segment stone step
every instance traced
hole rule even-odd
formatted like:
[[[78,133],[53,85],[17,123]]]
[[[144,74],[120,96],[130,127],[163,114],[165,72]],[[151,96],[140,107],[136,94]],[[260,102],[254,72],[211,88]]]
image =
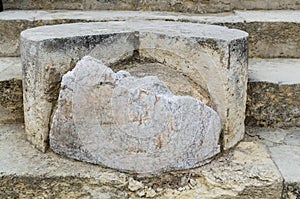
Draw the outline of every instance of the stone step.
[[[291,181],[288,175],[297,174],[297,171],[284,173],[278,163],[279,171],[271,157],[279,157],[270,155],[263,144],[258,141],[242,141],[236,148],[217,158],[210,163],[202,167],[183,171],[164,173],[158,176],[143,176],[133,175],[94,165],[64,158],[50,151],[46,153],[42,153],[33,148],[25,139],[25,134],[23,124],[1,125],[0,128],[0,198],[146,198],[185,198],[189,199],[194,198],[243,198],[248,199],[252,198],[277,199],[281,198],[282,194],[292,196],[293,192],[298,193],[296,187],[286,183]],[[295,137],[295,139],[290,142],[297,143],[299,137]],[[299,183],[298,179],[294,178],[296,181],[293,185]],[[279,155],[275,149],[274,151],[275,155]],[[293,159],[298,160],[298,155]]]
[[[247,102],[246,119],[246,125],[251,126],[287,127],[292,126],[300,126],[300,106],[299,102],[300,96],[300,59],[249,59],[249,66],[248,98]],[[13,57],[9,58],[0,57],[0,86],[1,102],[0,123],[9,123],[17,121],[23,121],[22,91],[21,76],[21,63],[20,58]]]
[[[23,112],[23,108],[22,85],[22,80],[21,61],[19,57],[9,57],[5,58],[0,58],[0,124],[3,123],[22,122],[24,113]]]
[[[279,129],[275,129],[253,128],[248,128],[246,132],[246,136],[245,141],[259,142],[264,144],[267,148],[272,159],[278,168],[282,175],[284,179],[284,187],[283,198],[300,198],[300,136],[300,128]]]
[[[175,21],[224,25],[233,28],[244,30],[250,34],[249,39],[249,49],[250,57],[271,58],[281,57],[282,58],[300,58],[300,39],[299,35],[300,29],[300,10],[290,11],[283,10],[265,11],[235,11],[230,13],[210,14],[187,14],[179,13],[157,12],[116,11],[47,11],[35,10],[25,11],[22,10],[18,11],[5,11],[0,13],[0,56],[20,56],[19,49],[20,43],[19,38],[20,32],[28,28],[45,25],[80,22],[116,21],[133,20],[154,20]]]
[[[252,126],[279,127],[300,126],[300,59],[253,59],[249,61],[249,74],[248,91],[246,124]]]
[[[68,9],[97,10],[129,10],[160,11],[164,11],[196,13],[219,12],[231,11],[233,9],[239,9],[243,10],[254,9],[263,9],[267,10],[272,9],[276,10],[285,9],[300,9],[300,0],[247,0],[248,1],[234,0],[229,1],[227,0],[209,0],[211,1],[203,0],[192,1],[186,0],[177,1],[175,0],[168,1],[160,0],[149,0],[145,1],[135,0],[118,1],[96,0],[69,0],[61,1],[57,0],[49,2],[50,1],[36,0],[3,0],[4,5],[4,9],[47,9],[51,10],[56,9]]]

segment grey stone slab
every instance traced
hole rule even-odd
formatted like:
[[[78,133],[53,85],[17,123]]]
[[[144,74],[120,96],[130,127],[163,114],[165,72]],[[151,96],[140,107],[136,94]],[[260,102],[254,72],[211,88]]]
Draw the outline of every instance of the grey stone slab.
[[[212,100],[212,108],[217,111],[222,120],[223,138],[222,144],[224,149],[230,148],[242,139],[244,131],[244,116],[246,96],[247,70],[247,38],[248,34],[242,31],[230,29],[224,27],[199,24],[172,22],[131,21],[127,22],[85,23],[39,27],[22,32],[22,57],[24,77],[25,120],[28,137],[40,150],[45,151],[47,147],[49,124],[54,105],[57,99],[60,80],[63,75],[74,67],[77,61],[87,54],[99,59],[109,66],[131,57],[138,52],[139,59],[153,60],[172,68],[189,77],[200,86],[207,89]]]
[[[22,79],[22,68],[21,59],[18,57],[1,57],[0,60],[0,81],[3,81],[15,78],[16,79]]]
[[[239,17],[243,18],[246,22],[250,23],[251,22],[275,22],[279,23],[282,22],[295,23],[299,23],[300,21],[300,12],[297,10],[276,10],[270,11],[266,10],[256,11],[244,11],[236,10],[238,11],[234,11]]]
[[[300,128],[292,128],[285,130],[281,129],[267,130],[261,130],[255,133],[257,134],[262,142],[268,146],[272,158],[282,174],[287,184],[288,183],[300,183]]]
[[[284,178],[287,183],[296,183],[294,182],[300,183],[300,146],[293,146],[289,145],[285,146],[281,146],[274,146],[269,148],[272,158],[279,169]],[[300,143],[300,140],[297,141]]]
[[[299,84],[300,82],[300,59],[250,59],[249,64],[249,82],[268,82],[282,85],[286,85]]]
[[[57,108],[54,115],[50,131],[50,146],[57,153],[80,160],[100,164],[123,171],[142,174],[154,174],[172,170],[183,170],[198,167],[210,161],[212,157],[220,152],[219,139],[221,131],[221,122],[217,113],[203,103],[189,96],[176,96],[172,94],[167,86],[155,76],[148,76],[137,78],[124,71],[115,73],[99,60],[86,56],[79,61],[74,69],[63,76]]]
[[[284,185],[283,198],[296,198],[300,197],[300,128],[276,129],[272,129],[258,128],[254,129],[248,128],[246,133],[250,135],[245,138],[249,141],[258,141],[264,144],[268,149],[272,159],[278,168],[282,175],[284,179]]]
[[[248,198],[261,198],[272,199],[280,198],[283,187],[283,180],[278,170],[263,146],[254,142],[241,142],[236,149],[214,160],[209,164],[201,168],[178,172],[165,173],[156,177],[148,178],[123,173],[113,170],[90,164],[63,158],[50,151],[46,153],[42,153],[36,150],[27,142],[22,124],[18,125],[10,125],[0,126],[0,197],[5,198],[14,197],[33,198],[41,196],[55,198],[141,198],[146,196],[156,198]]]
[[[63,11],[55,10],[57,11],[45,10],[14,10],[10,11],[5,11],[1,13],[0,18],[2,20],[23,20],[34,21],[67,19],[90,20],[122,20],[136,19],[134,20],[142,19],[146,20],[147,19],[157,20],[161,19],[178,21],[185,21],[212,22],[221,22],[225,23],[230,22],[276,22],[299,23],[300,14],[298,10],[277,10],[269,11],[265,10],[257,11],[246,11],[236,10],[233,12],[222,13],[216,14],[190,14],[167,12],[151,12],[145,11],[141,12],[131,11],[89,11],[71,10]]]

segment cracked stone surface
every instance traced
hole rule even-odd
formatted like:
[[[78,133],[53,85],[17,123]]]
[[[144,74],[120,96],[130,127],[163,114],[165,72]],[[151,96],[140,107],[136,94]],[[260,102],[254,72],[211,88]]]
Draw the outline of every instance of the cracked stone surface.
[[[254,141],[258,141],[264,144],[268,149],[273,160],[277,166],[283,177],[285,182],[284,189],[284,193],[283,198],[300,198],[300,128],[278,129],[252,128],[247,128],[247,140]]]
[[[143,174],[150,174],[173,170],[187,169],[200,166],[209,161],[212,157],[220,152],[219,139],[221,128],[220,118],[215,111],[201,102],[189,96],[174,96],[164,83],[155,76],[146,76],[142,78],[133,77],[126,70],[115,73],[98,60],[87,56],[77,63],[76,67],[70,72],[63,76],[57,109],[55,112],[50,132],[50,146],[57,153],[77,159],[103,165],[125,171]]]
[[[244,123],[246,103],[248,44],[248,33],[241,31],[218,26],[190,23],[151,21],[127,21],[122,22],[80,23],[38,27],[24,31],[21,35],[21,49],[23,70],[24,110],[27,138],[38,150],[47,151],[49,140],[49,124],[59,92],[62,76],[72,69],[81,58],[87,55],[102,60],[106,65],[110,66],[135,57],[139,60],[153,60],[170,68],[183,75],[207,92],[202,96],[209,95],[211,106],[221,118],[223,130],[220,143],[223,149],[226,150],[236,145],[244,136]]]
[[[42,153],[34,149],[26,140],[23,124],[0,125],[0,198],[38,198],[42,197],[47,198],[145,198],[145,197],[162,199],[167,198],[180,198],[187,199],[196,198],[217,199],[221,198],[230,199],[262,199],[280,199],[283,188],[283,179],[264,146],[257,142],[245,141],[240,142],[236,148],[200,168],[174,172],[165,173],[155,177],[150,178],[123,173],[118,171],[91,164],[64,158],[50,151],[46,153]]]

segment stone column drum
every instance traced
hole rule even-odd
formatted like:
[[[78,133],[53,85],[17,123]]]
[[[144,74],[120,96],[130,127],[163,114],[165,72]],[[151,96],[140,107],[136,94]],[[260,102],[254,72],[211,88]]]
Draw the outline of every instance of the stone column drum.
[[[208,93],[207,100],[212,109],[216,111],[221,120],[222,133],[220,137],[214,138],[213,142],[221,145],[221,149],[225,150],[234,146],[243,138],[245,113],[247,76],[247,60],[248,56],[247,45],[248,34],[241,31],[218,26],[171,22],[163,22],[129,21],[125,22],[81,23],[39,27],[24,31],[21,35],[21,52],[23,67],[25,120],[27,139],[41,151],[45,151],[49,145],[49,133],[55,111],[57,107],[58,94],[61,89],[60,85],[63,75],[72,70],[80,59],[86,55],[99,59],[103,65],[109,67],[126,60],[135,59],[152,61],[163,64],[177,71],[185,76]],[[218,153],[218,148],[213,154]]]

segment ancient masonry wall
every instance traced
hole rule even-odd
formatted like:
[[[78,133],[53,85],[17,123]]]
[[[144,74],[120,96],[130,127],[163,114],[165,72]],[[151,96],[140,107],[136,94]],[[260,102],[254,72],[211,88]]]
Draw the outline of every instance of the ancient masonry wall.
[[[38,0],[3,0],[4,9],[49,9],[47,10],[56,9],[63,9],[86,10],[132,10],[155,11],[170,11],[175,12],[198,13],[212,13],[225,12],[237,9],[245,9],[249,10],[254,9],[263,9],[267,10],[274,9],[300,9],[300,0],[284,0],[286,1],[278,0],[179,0],[171,0],[167,1],[163,0],[63,0],[65,1],[59,0],[46,1]]]

